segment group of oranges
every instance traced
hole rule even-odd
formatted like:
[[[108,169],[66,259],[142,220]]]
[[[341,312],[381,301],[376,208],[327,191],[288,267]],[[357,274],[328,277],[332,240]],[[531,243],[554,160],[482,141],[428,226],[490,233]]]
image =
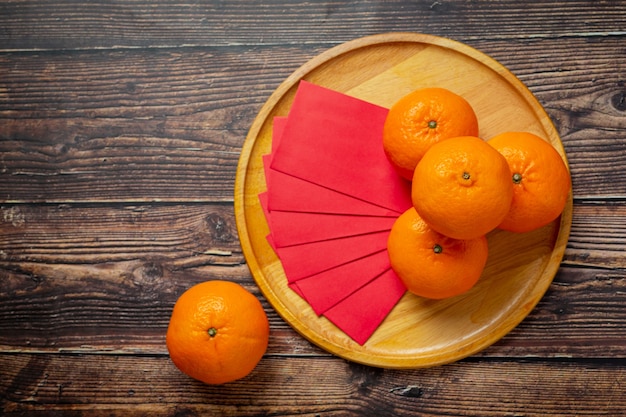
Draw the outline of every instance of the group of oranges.
[[[411,182],[412,207],[402,214],[393,225],[388,241],[388,250],[391,266],[411,293],[431,299],[442,299],[462,294],[474,286],[482,274],[488,258],[487,234],[495,229],[524,233],[543,227],[559,217],[565,206],[571,187],[569,170],[557,150],[546,140],[530,132],[504,132],[486,140],[479,137],[478,119],[471,105],[462,96],[443,88],[423,88],[405,95],[390,108],[383,130],[383,148],[388,159],[400,175]]]

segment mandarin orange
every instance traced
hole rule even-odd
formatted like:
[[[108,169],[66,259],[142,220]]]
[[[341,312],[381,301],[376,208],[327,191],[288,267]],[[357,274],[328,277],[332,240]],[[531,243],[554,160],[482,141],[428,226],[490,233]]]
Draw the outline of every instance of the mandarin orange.
[[[269,323],[260,301],[251,293],[239,284],[227,281],[215,280],[198,284],[190,288],[181,295],[174,306],[166,336],[166,343],[172,362],[183,372],[193,378],[209,384],[222,384],[240,379],[251,373],[266,352],[269,338]]]
[[[419,296],[434,299],[441,299],[463,294],[473,287],[479,279],[484,269],[488,255],[488,244],[485,236],[469,240],[461,240],[450,238],[435,231],[427,225],[414,208],[410,208],[397,219],[392,228],[388,240],[388,252],[392,268],[403,282],[409,291]]]
[[[425,153],[433,144],[445,139],[458,136],[478,136],[478,123],[476,115],[472,107],[464,98],[449,90],[435,87],[416,90],[402,97],[390,108],[383,127],[383,148],[390,162],[402,177],[411,180],[416,166]]]
[[[490,139],[488,143],[504,156],[510,166],[510,176],[513,186],[513,198],[510,210],[498,227],[505,230],[521,233],[531,231],[546,225],[556,219],[562,212],[566,204],[571,187],[571,180],[568,167],[557,151],[550,143],[538,136],[529,132],[504,132]]]
[[[496,150],[480,138],[471,136],[465,136],[448,139],[435,144],[426,153],[415,169],[412,186],[412,201],[420,216],[435,230],[442,234],[457,239],[474,239],[486,234],[498,226],[507,214],[511,205],[513,194],[513,186],[510,180],[510,172],[506,159]]]

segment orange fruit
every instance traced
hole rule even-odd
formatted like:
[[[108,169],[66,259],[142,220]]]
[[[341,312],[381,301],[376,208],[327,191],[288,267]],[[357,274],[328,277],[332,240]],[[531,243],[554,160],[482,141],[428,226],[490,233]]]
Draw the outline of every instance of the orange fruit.
[[[458,136],[478,136],[478,121],[473,109],[469,103],[462,97],[444,88],[424,88],[412,92],[402,97],[390,108],[383,127],[383,147],[386,155],[390,162],[401,176],[409,180],[413,178],[413,172],[418,162],[433,144],[445,139]]]
[[[488,255],[487,238],[483,236],[469,240],[461,240],[450,238],[435,231],[427,225],[414,208],[409,208],[395,222],[389,235],[387,247],[392,268],[403,282],[409,291],[419,296],[434,299],[442,299],[462,294],[472,288],[479,279],[484,269]]]
[[[465,136],[445,140],[433,145],[424,156],[415,169],[412,186],[412,201],[419,214],[433,229],[447,236],[457,239],[472,239],[486,234],[497,227],[508,213],[513,195],[513,186],[510,180],[510,171],[506,159],[495,149],[478,137]]]
[[[490,139],[488,143],[503,155],[509,164],[514,193],[511,208],[507,215],[500,224],[499,228],[515,232],[527,232],[546,225],[556,219],[562,212],[566,204],[571,187],[571,179],[566,164],[557,151],[552,145],[540,137],[528,132],[505,132]]]
[[[172,362],[183,372],[193,378],[209,384],[221,384],[240,379],[251,373],[266,352],[269,338],[269,323],[267,317],[259,300],[239,284],[227,281],[214,280],[194,285],[181,295],[174,306],[166,336],[166,343]]]

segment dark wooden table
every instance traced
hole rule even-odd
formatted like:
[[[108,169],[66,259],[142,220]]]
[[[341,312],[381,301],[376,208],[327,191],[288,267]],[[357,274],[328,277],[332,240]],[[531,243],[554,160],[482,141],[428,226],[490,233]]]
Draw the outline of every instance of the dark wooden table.
[[[626,1],[419,1],[226,1],[180,2],[152,0],[82,2],[57,0],[42,2],[15,0],[0,3],[0,411],[1,415],[188,416],[192,415],[559,416],[618,416],[626,414],[626,174]],[[253,119],[274,89],[300,65],[331,47],[362,36],[393,31],[423,32],[459,40],[498,59],[525,83],[545,107],[561,135],[571,166],[574,196],[573,224],[565,257],[550,289],[526,320],[493,346],[455,364],[420,370],[386,370],[351,363],[323,351],[301,337],[273,311],[256,286],[241,251],[234,220],[233,189],[240,150]],[[217,387],[204,385],[181,374],[168,359],[164,336],[172,306],[179,295],[192,284],[217,277],[241,283],[261,299],[272,324],[269,351],[253,373],[241,381]]]

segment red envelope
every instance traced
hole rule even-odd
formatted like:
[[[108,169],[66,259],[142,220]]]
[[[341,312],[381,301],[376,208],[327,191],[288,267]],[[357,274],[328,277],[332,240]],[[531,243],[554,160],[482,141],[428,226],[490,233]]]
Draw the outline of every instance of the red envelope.
[[[282,136],[288,117],[275,117],[273,121],[272,140],[272,153],[263,157],[267,188],[272,195],[268,200],[268,210],[274,210],[308,212],[397,217],[399,213],[366,202],[335,191],[271,169],[270,167],[273,156],[281,141]]]
[[[276,247],[282,247],[365,234],[376,232],[389,231],[396,219],[395,217],[374,217],[310,213],[275,211],[269,213],[268,221]]]
[[[369,256],[362,258],[298,281],[295,283],[301,294],[312,307],[316,314],[320,315],[389,269],[390,265],[387,251],[383,250]]]
[[[279,171],[376,205],[401,213],[411,206],[410,184],[399,176],[388,161],[383,150],[381,133],[388,109],[303,81],[302,80],[297,91],[279,143],[272,159],[271,168]]]
[[[263,155],[266,180],[268,191],[268,210],[338,214],[381,216],[396,217],[400,214],[395,211],[380,207],[338,192],[271,169],[270,166],[273,155]]]
[[[406,293],[406,288],[394,272],[390,269],[377,278],[325,312],[324,316],[360,345],[363,345],[380,325],[401,298]]]
[[[388,231],[353,236],[287,247],[276,247],[275,251],[280,259],[286,276],[289,283],[296,281],[342,265],[346,263],[386,249]]]

